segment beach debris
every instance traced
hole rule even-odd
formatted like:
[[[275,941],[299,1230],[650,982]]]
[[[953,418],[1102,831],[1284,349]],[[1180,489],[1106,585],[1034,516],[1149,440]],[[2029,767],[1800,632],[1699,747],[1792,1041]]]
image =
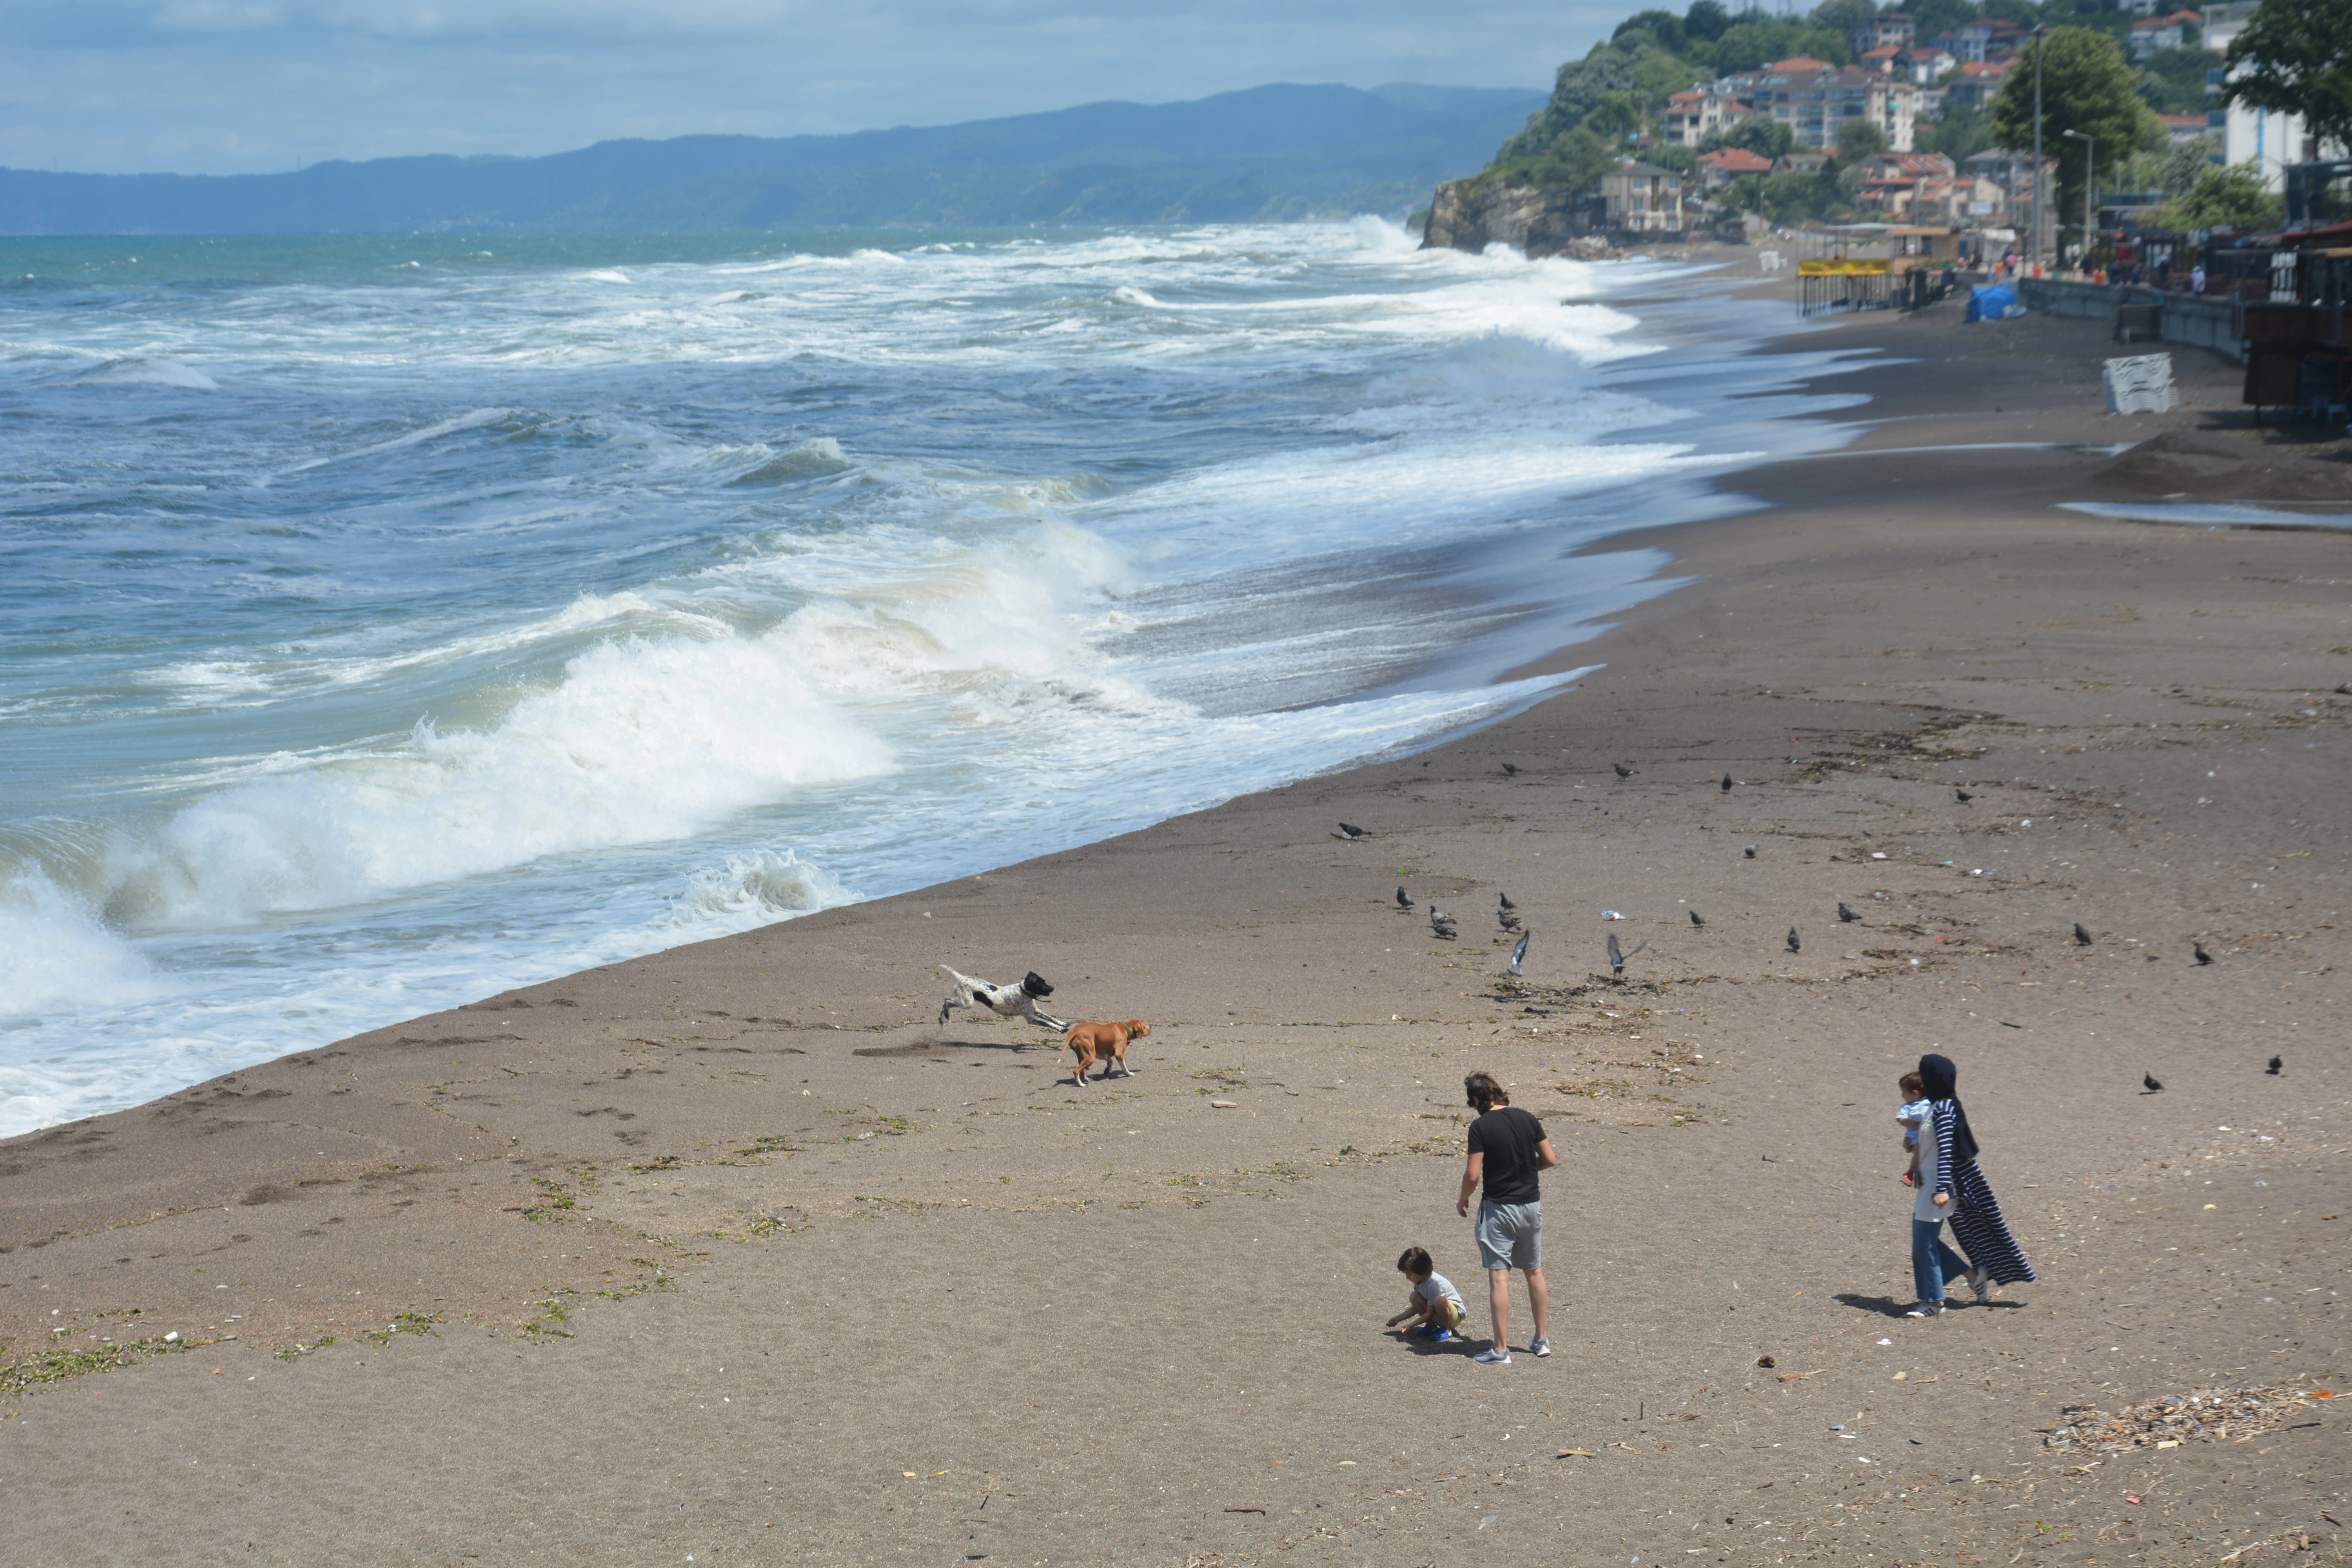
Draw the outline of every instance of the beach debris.
[[[2283,1074],[2283,1057],[2274,1054],[2270,1059],[2265,1070],[2267,1076],[2279,1076]]]
[[[2093,935],[2083,923],[2078,921],[2074,923],[2073,933],[2077,945],[2088,946],[2094,942]]]
[[[1689,918],[1692,924],[1695,928],[1703,928],[1706,922],[1698,911],[1694,910],[1689,911]]]
[[[1449,941],[1455,940],[1457,932],[1455,917],[1441,912],[1435,905],[1432,904],[1429,910],[1429,921],[1433,933],[1437,938]]]
[[[1343,821],[1339,824],[1339,831],[1332,836],[1347,841],[1358,841],[1370,837],[1367,830]]]
[[[1004,986],[963,974],[943,964],[940,969],[956,984],[957,990],[942,1002],[938,1021],[944,1025],[952,1008],[983,1005],[1001,1017],[1025,1017],[1029,1022],[1066,1035],[1071,1023],[1039,1012],[1035,1003],[1052,994],[1055,988],[1033,971],[1027,973],[1019,986]]]
[[[1869,858],[1874,860],[1884,860],[1888,858],[1885,851],[1872,851]]]
[[[1728,793],[1733,787],[1734,782],[1730,773],[1727,772],[1722,777],[1720,783],[1720,790],[1725,793]]]
[[[164,1343],[175,1343],[179,1339],[179,1333],[175,1331],[168,1332],[163,1336]]]
[[[1237,1109],[1237,1102],[1223,1100],[1213,1100],[1209,1102],[1212,1109]]]
[[[1758,847],[1753,845],[1744,847],[1743,854],[1745,858],[1753,859],[1758,857]]]
[[[2162,1092],[2164,1085],[2151,1074],[2144,1072],[2143,1079],[2145,1091],[2148,1093]]]
[[[1969,790],[1956,787],[1955,794],[1957,801],[1961,804],[1969,803],[1974,797]]]
[[[2192,939],[2192,946],[2195,961],[2199,965],[2209,965],[2214,962],[2212,956],[2202,948],[2201,943]]]
[[[1574,1448],[1563,1448],[1557,1453],[1556,1458],[1580,1457],[1590,1458],[1598,1457],[1595,1451]]]
[[[1612,910],[1603,910],[1600,918],[1604,921],[1622,921],[1628,918],[1621,912]]]
[[[1509,762],[1505,762],[1500,764],[1501,770],[1507,776],[1516,776],[1520,771],[1517,765]]]
[[[1223,1511],[1229,1513],[1251,1513],[1265,1515],[1268,1511],[1263,1507],[1227,1507]]]
[[[1415,907],[1415,901],[1402,884],[1396,888],[1395,896],[1397,908],[1408,910]]]
[[[1774,1355],[1768,1353],[1759,1356],[1756,1363],[1759,1368],[1771,1369],[1777,1366],[1777,1359]]]
[[[1522,933],[1511,952],[1508,966],[1508,973],[1515,977],[1522,976],[1522,963],[1528,950],[1532,932],[1527,931]]]
[[[1842,923],[1853,923],[1861,919],[1858,913],[1851,910],[1842,900],[1837,906],[1837,917]]]
[[[1633,769],[1621,763],[1612,763],[1617,777],[1622,779],[1634,776],[1638,770]]]
[[[1625,963],[1625,955],[1615,934],[1612,933],[1607,937],[1606,949],[1612,974],[1622,976]]]
[[[1793,926],[1787,932],[1786,942],[1788,951],[1793,953],[1801,952],[1801,943],[1798,929]]]
[[[2259,1435],[2317,1415],[2309,1394],[2284,1386],[2266,1385],[2242,1389],[2200,1388],[2186,1395],[2165,1396],[2126,1406],[2111,1413],[2081,1405],[2063,1407],[2059,1424],[2042,1429],[2045,1447],[2063,1452],[2121,1453]]]

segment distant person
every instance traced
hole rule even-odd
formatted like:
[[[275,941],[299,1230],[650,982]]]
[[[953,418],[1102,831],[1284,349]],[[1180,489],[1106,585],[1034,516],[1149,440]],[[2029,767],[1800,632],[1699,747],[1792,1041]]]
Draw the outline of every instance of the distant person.
[[[1917,1071],[1930,1105],[1928,1122],[1933,1138],[1924,1137],[1913,1230],[1915,1281],[1919,1300],[1906,1316],[1933,1319],[1945,1312],[1945,1282],[1953,1278],[1966,1279],[1979,1302],[1990,1300],[1992,1286],[2033,1281],[2037,1277],[2009,1230],[1977,1160],[1979,1148],[1956,1091],[1957,1068],[1947,1057],[1932,1054],[1922,1057]],[[1942,1242],[1939,1229],[1944,1217],[1952,1220],[1954,1237],[1969,1255],[1964,1260]]]
[[[2189,290],[2192,295],[2202,296],[2206,289],[2207,275],[2200,260],[2191,267]]]
[[[1392,1329],[1410,1319],[1417,1321],[1405,1331],[1409,1336],[1417,1334],[1433,1342],[1449,1342],[1466,1316],[1466,1308],[1454,1284],[1434,1270],[1433,1258],[1425,1247],[1409,1247],[1398,1259],[1397,1268],[1407,1279],[1412,1289],[1406,1310],[1388,1320],[1383,1327]]]
[[[1512,1361],[1507,1342],[1510,1270],[1516,1267],[1525,1274],[1534,1321],[1531,1352],[1539,1358],[1551,1354],[1547,1333],[1548,1291],[1541,1268],[1542,1221],[1538,1174],[1559,1162],[1539,1121],[1528,1112],[1511,1106],[1506,1089],[1489,1073],[1475,1070],[1464,1079],[1469,1104],[1480,1113],[1468,1129],[1467,1161],[1457,1201],[1457,1213],[1467,1216],[1473,1193],[1485,1186],[1474,1231],[1488,1277],[1494,1342],[1474,1359],[1483,1366],[1505,1365]]]

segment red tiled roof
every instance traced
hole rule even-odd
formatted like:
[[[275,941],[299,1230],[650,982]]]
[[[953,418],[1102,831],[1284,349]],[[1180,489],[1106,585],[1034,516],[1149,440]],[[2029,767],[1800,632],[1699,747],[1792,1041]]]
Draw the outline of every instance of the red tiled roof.
[[[1772,166],[1772,160],[1744,149],[1726,148],[1701,156],[1699,162],[1729,174],[1739,174],[1768,172]]]
[[[1826,62],[1808,57],[1799,56],[1773,63],[1766,68],[1769,71],[1779,72],[1814,71],[1832,69]]]

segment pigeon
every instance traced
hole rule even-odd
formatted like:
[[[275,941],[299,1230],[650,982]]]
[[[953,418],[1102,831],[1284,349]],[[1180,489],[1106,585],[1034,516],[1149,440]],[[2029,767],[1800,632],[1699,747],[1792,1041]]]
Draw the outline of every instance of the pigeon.
[[[1514,776],[1520,771],[1517,764],[1508,762],[1505,762],[1500,764],[1502,772],[1507,776]]]
[[[1621,779],[1633,776],[1637,771],[1621,763],[1612,763],[1616,774]]]
[[[1694,927],[1704,927],[1706,922],[1698,911],[1694,910],[1689,911],[1689,918]]]
[[[2151,1093],[2163,1091],[2164,1086],[2150,1074],[2144,1073],[2143,1081],[2146,1091]]]
[[[2192,946],[2196,963],[2200,965],[2208,965],[2214,962],[2210,954],[2202,948],[2201,943],[2192,940]]]
[[[1622,976],[1625,963],[1625,955],[1622,950],[1618,938],[1612,933],[1608,937],[1606,946],[1612,974]]]
[[[1514,909],[1507,907],[1497,910],[1498,925],[1507,932],[1519,929],[1520,918]]]
[[[1756,858],[1758,854],[1757,847],[1751,845],[1744,847],[1744,858],[1751,859]]]
[[[1456,939],[1457,930],[1455,918],[1443,913],[1433,904],[1429,911],[1429,920],[1434,935],[1440,939],[1451,941]]]
[[[1504,910],[1511,910],[1517,908],[1506,893],[1498,893],[1498,900],[1499,908]]]
[[[2267,1076],[2279,1076],[2283,1074],[2283,1057],[2274,1054],[2270,1059],[2265,1071]]]
[[[1532,932],[1523,932],[1512,950],[1509,961],[1508,973],[1515,977],[1522,976],[1521,967]]]
[[[1786,939],[1787,950],[1793,953],[1801,952],[1801,941],[1798,929],[1792,925],[1789,931]]]
[[[1861,919],[1858,913],[1853,910],[1843,902],[1840,901],[1837,906],[1838,920],[1843,923],[1852,923],[1857,921]]]
[[[1720,788],[1722,792],[1727,793],[1733,788],[1733,780],[1730,774],[1727,772],[1720,781]]]
[[[1410,910],[1415,907],[1415,901],[1408,893],[1402,885],[1398,885],[1395,895],[1397,907],[1402,910]]]
[[[2078,945],[2091,945],[2094,940],[2092,934],[2079,921],[2074,924],[2074,937]]]
[[[1370,837],[1367,831],[1357,826],[1341,822],[1339,826],[1339,832],[1333,836],[1348,841],[1354,841]]]
[[[1974,798],[1971,793],[1964,789],[1956,788],[1955,793],[1957,800],[1962,804],[1967,804]]]

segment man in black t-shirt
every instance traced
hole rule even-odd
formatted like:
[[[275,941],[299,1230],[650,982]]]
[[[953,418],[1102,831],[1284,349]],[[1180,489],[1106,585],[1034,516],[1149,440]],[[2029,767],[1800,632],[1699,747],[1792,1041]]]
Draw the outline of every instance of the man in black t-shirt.
[[[1527,1111],[1510,1106],[1507,1091],[1490,1074],[1478,1070],[1465,1079],[1469,1102],[1479,1113],[1468,1131],[1468,1156],[1456,1211],[1466,1217],[1473,1194],[1485,1184],[1475,1233],[1488,1276],[1494,1337],[1490,1348],[1474,1358],[1481,1365],[1508,1365],[1507,1327],[1510,1270],[1516,1267],[1525,1273],[1534,1320],[1533,1352],[1540,1358],[1551,1352],[1547,1334],[1548,1292],[1541,1268],[1541,1212],[1538,1173],[1559,1164],[1558,1157],[1538,1120]]]

